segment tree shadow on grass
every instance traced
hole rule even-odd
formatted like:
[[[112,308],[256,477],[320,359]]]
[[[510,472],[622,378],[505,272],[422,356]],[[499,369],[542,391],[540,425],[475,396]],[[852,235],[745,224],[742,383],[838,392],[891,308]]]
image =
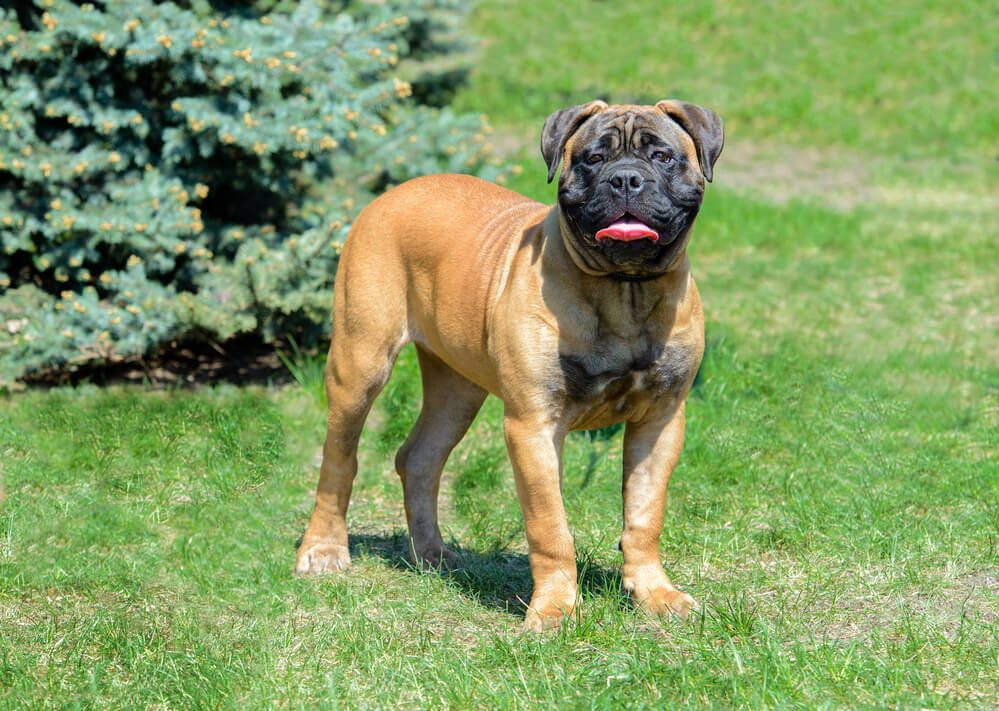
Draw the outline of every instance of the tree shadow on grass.
[[[458,546],[452,541],[448,546],[463,557],[463,567],[453,571],[423,571],[409,563],[408,534],[401,529],[391,535],[371,534],[350,534],[349,547],[352,557],[370,556],[384,561],[394,568],[407,571],[414,575],[439,574],[463,595],[473,599],[485,608],[502,611],[523,619],[533,586],[527,554],[501,549],[481,551]],[[625,592],[619,569],[605,567],[584,559],[577,559],[578,583],[581,596],[614,596],[620,599],[622,605],[631,607],[630,596]]]

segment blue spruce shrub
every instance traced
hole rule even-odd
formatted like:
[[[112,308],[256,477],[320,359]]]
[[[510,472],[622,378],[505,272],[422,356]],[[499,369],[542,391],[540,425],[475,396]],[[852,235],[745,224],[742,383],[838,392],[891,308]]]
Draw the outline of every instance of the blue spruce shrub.
[[[414,104],[411,85],[396,74],[400,60],[455,49],[458,3],[451,0],[388,0],[383,3],[261,2],[241,4],[239,14],[223,15],[207,0],[178,3],[147,0],[95,4],[47,0],[0,11],[0,340],[0,381],[56,367],[136,357],[178,338],[224,339],[254,331],[271,340],[288,334],[307,341],[325,330],[340,246],[353,216],[377,192],[416,175],[450,170],[497,178],[500,169],[487,157],[485,119]]]

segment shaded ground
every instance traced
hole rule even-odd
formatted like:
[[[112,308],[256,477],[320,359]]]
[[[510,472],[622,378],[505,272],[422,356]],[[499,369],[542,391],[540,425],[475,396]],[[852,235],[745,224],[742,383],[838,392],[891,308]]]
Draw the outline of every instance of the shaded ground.
[[[281,343],[267,343],[255,336],[244,336],[219,344],[194,341],[171,342],[154,354],[113,363],[74,365],[67,369],[54,369],[24,378],[20,385],[31,388],[41,388],[88,383],[104,386],[123,384],[143,384],[154,388],[201,387],[222,383],[245,384],[285,384],[292,380],[291,375],[280,359],[279,352],[286,351]]]

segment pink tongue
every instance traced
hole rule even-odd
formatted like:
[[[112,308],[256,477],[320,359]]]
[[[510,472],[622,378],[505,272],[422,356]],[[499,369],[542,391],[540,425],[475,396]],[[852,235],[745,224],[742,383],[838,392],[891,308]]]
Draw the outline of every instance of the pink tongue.
[[[646,238],[657,241],[659,236],[656,232],[643,223],[635,221],[630,221],[622,220],[612,224],[609,226],[600,230],[596,233],[595,238],[599,241],[603,239],[610,239],[622,241],[631,241]]]

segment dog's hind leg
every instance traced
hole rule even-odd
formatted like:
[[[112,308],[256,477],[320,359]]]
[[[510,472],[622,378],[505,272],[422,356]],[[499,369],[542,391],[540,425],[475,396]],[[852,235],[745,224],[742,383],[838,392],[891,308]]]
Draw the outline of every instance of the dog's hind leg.
[[[373,281],[365,279],[357,273],[370,266],[360,260],[342,266],[335,288],[332,339],[326,367],[326,391],[328,404],[327,431],[315,503],[311,518],[298,550],[294,572],[302,574],[316,574],[332,570],[343,570],[350,565],[346,524],[346,514],[353,483],[357,470],[357,448],[363,425],[373,401],[387,381],[397,356],[409,339],[406,323],[405,302],[397,294],[386,293]]]
[[[327,430],[315,503],[311,518],[298,550],[295,572],[302,574],[317,574],[332,570],[344,570],[350,565],[346,524],[346,514],[354,480],[357,472],[357,448],[362,429],[372,402],[387,380],[399,349],[372,360],[368,354],[360,361],[333,354],[338,350],[335,336],[327,366],[327,396],[329,405]]]
[[[460,557],[444,545],[438,522],[438,496],[441,476],[447,457],[467,431],[486,396],[486,391],[463,377],[430,352],[418,346],[417,351],[422,377],[423,403],[420,415],[409,436],[396,457],[396,469],[403,482],[405,506],[410,534],[410,554],[412,562],[428,568],[454,568],[460,566]]]

